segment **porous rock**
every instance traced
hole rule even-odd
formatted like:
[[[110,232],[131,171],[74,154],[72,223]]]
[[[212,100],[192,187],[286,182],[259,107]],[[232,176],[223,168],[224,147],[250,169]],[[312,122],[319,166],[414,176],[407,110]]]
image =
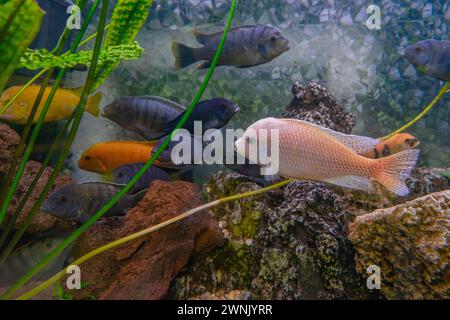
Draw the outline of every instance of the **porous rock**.
[[[223,244],[223,237],[217,225],[207,212],[201,212],[168,226],[158,231],[132,241],[112,250],[107,251],[82,265],[83,280],[89,284],[79,292],[75,292],[76,298],[86,298],[93,297],[101,299],[159,299],[164,297],[171,281],[189,260],[192,254],[200,255],[214,247]],[[75,257],[79,257],[95,248],[122,237],[160,223],[182,213],[190,208],[200,205],[199,194],[197,187],[191,183],[180,181],[172,182],[154,181],[147,194],[137,206],[128,212],[122,223],[117,224],[117,218],[114,223],[108,218],[96,224],[87,232],[82,235],[75,245],[74,252]]]
[[[284,188],[253,198],[244,199],[211,209],[227,241],[224,246],[213,250],[206,258],[197,260],[182,272],[173,283],[170,297],[182,299],[213,295],[217,292],[236,290],[250,291],[252,299],[362,298],[370,295],[364,288],[364,281],[356,273],[353,258],[353,249],[347,238],[347,226],[346,215],[339,197],[323,184],[307,182],[292,182]],[[206,188],[207,193],[212,200],[233,194],[247,192],[261,187],[234,173],[218,173],[211,178]]]
[[[14,153],[20,139],[19,135],[7,125],[0,123],[0,176],[6,176],[14,156]],[[28,161],[21,179],[18,185],[17,189],[7,213],[7,218],[11,217],[31,184],[37,173],[40,169],[41,163],[34,161]],[[22,224],[37,200],[51,173],[51,168],[47,167],[43,172],[35,187],[32,191],[28,200],[25,204],[14,225],[14,228],[19,228]],[[59,223],[67,225],[52,215],[42,212],[38,212],[31,221],[27,230],[28,233],[37,233],[48,229]],[[52,190],[58,189],[72,182],[70,175],[66,173],[62,173],[57,176]]]
[[[7,125],[3,123],[0,123],[0,172],[5,173],[8,171],[11,162],[13,158],[16,147],[19,143],[20,137],[17,132],[12,129]]]
[[[356,264],[358,272],[365,274],[368,267],[374,265],[380,267],[381,290],[385,296],[391,299],[450,299],[450,249],[448,245],[450,237],[450,190],[430,194],[393,207],[375,210],[371,213],[357,217],[350,227],[349,237],[355,246],[356,254]]]
[[[311,82],[305,86],[295,81],[292,86],[293,99],[290,104],[285,109],[282,113],[282,117],[299,119],[314,123],[333,130],[345,133],[351,133],[352,130],[356,123],[354,115],[352,113],[346,112],[344,108],[337,103],[334,97],[330,94],[326,88],[315,82]]]

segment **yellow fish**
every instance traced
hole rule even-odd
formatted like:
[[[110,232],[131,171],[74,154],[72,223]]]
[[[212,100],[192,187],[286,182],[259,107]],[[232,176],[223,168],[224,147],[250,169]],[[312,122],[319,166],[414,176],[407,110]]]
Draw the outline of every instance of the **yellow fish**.
[[[363,154],[364,157],[375,159],[388,156],[396,153],[414,148],[418,146],[421,142],[417,138],[407,133],[400,133],[393,136],[386,140],[379,143],[372,149],[370,151]]]
[[[384,158],[376,159],[371,159],[361,156],[379,143],[377,139],[339,133],[301,120],[266,118],[256,122],[249,127],[241,138],[236,141],[235,146],[237,151],[244,156],[249,157],[248,151],[252,145],[258,144],[258,148],[264,147],[271,151],[272,137],[276,138],[273,129],[278,130],[279,153],[271,155],[273,161],[274,157],[278,156],[279,165],[278,175],[286,178],[321,181],[351,188],[361,189],[366,191],[370,190],[372,180],[379,182],[391,191],[400,196],[408,195],[409,191],[405,183],[415,165],[419,155],[419,150],[406,150]],[[263,140],[265,130],[268,138]]]
[[[58,88],[54,97],[44,120],[45,123],[61,120],[69,119],[77,105],[80,99],[80,89],[68,89]],[[22,93],[4,112],[0,114],[0,120],[4,120],[8,122],[24,125],[30,115],[31,111],[40,89],[40,85],[32,85],[27,88]],[[95,116],[99,116],[99,105],[101,98],[101,92],[89,97],[86,106],[86,111]],[[4,91],[0,98],[0,109],[23,87],[19,86],[13,86]],[[32,123],[36,123],[42,111],[44,105],[51,91],[51,87],[47,87],[44,93]]]

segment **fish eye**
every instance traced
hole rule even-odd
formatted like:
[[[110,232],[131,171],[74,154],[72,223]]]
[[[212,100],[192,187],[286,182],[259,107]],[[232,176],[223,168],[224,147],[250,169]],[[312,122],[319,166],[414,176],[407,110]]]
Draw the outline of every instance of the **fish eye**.
[[[253,137],[247,136],[246,139],[247,143],[251,144],[255,143],[256,139]]]
[[[120,171],[117,175],[118,178],[123,178],[123,173],[121,172]]]
[[[415,53],[420,54],[422,52],[422,48],[420,47],[416,47],[415,49]]]
[[[87,155],[83,157],[85,158],[84,159],[88,161],[92,158],[91,157]]]
[[[67,202],[67,198],[65,196],[61,196],[59,200],[59,203],[62,204],[63,204]]]
[[[271,42],[274,43],[277,41],[277,37],[275,36],[271,36],[270,39]]]
[[[405,143],[409,144],[411,141],[408,137],[406,140],[405,138]]]

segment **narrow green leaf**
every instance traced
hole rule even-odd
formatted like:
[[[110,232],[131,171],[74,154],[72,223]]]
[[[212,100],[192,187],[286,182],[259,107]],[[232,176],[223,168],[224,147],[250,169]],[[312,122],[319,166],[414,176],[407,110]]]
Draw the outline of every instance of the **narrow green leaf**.
[[[39,29],[44,13],[35,0],[12,0],[0,5],[0,92],[2,92],[6,83],[15,70],[20,58],[25,50],[31,43],[34,39]]]
[[[110,27],[107,32],[105,39],[104,48],[106,49],[112,46],[125,45],[131,44],[134,40],[139,31],[146,20],[153,0],[117,0],[110,22]],[[120,61],[109,61],[100,67],[95,78],[94,90],[99,87],[108,76],[114,69]]]

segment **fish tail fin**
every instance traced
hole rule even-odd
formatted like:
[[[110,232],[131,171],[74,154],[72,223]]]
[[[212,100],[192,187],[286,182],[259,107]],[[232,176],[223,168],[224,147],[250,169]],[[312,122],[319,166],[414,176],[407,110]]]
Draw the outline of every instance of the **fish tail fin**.
[[[412,169],[414,168],[419,156],[420,150],[406,150],[387,157],[375,161],[376,168],[374,176],[375,180],[382,184],[382,185],[399,196],[406,196],[409,194],[409,190],[405,183],[405,180],[410,177]]]
[[[102,94],[103,93],[99,92],[94,95],[88,98],[87,104],[86,106],[86,110],[94,116],[97,117],[100,115],[100,104],[102,96]]]
[[[194,50],[196,49],[177,42],[173,42],[172,45],[172,52],[175,58],[175,67],[178,69],[188,66],[197,61],[194,56]]]

